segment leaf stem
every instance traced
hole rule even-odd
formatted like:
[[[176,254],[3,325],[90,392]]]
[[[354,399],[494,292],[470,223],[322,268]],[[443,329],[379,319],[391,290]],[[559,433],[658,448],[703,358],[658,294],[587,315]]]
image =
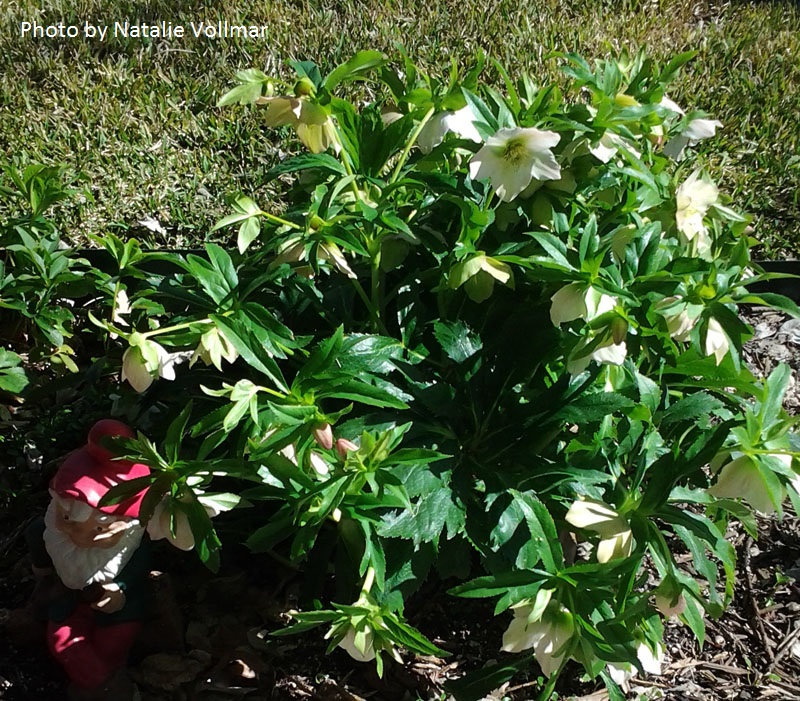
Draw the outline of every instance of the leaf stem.
[[[289,227],[296,230],[302,230],[303,227],[280,217],[261,210],[260,209],[259,214],[265,218],[275,223],[285,226]]]
[[[537,701],[549,701],[555,689],[556,684],[560,675],[561,669],[563,667],[559,667],[559,669],[553,674],[549,678],[546,684],[537,698]]]
[[[357,278],[349,278],[351,281],[357,293],[364,303],[369,312],[376,330],[388,336],[388,334],[380,316],[379,310],[373,305],[372,301]]]
[[[419,135],[426,124],[434,113],[435,109],[432,105],[426,113],[420,122],[412,133],[410,138],[403,151],[391,177],[389,182],[394,183],[399,178],[400,173],[408,158],[411,149],[414,145]]]
[[[342,156],[341,160],[346,172],[348,176],[355,176],[354,170],[349,158],[349,154],[345,148],[344,144],[338,124],[336,121],[332,120],[336,134],[336,136],[341,148]],[[357,201],[362,201],[362,194],[359,190],[354,179],[350,182],[350,187]]]
[[[375,579],[375,572],[374,567],[370,566],[367,570],[364,581],[362,585],[361,592],[362,596],[369,594]]]
[[[380,240],[374,243],[374,251],[370,251],[371,257],[371,301],[374,308],[377,312],[379,318],[383,309],[380,279],[381,249]]]
[[[163,327],[144,332],[140,332],[140,335],[145,338],[177,331],[190,327],[197,324],[205,324],[214,323],[209,319],[203,319],[201,320],[194,320],[177,324],[173,326]]]

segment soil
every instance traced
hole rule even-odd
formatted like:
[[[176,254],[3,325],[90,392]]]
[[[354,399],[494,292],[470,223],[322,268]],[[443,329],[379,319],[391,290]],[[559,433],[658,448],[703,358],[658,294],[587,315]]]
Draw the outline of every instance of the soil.
[[[286,625],[302,581],[281,562],[256,563],[244,550],[226,549],[224,569],[215,576],[200,566],[194,556],[165,547],[156,551],[156,569],[150,578],[157,606],[131,657],[130,673],[140,689],[142,701],[227,700],[393,701],[447,699],[443,684],[481,666],[514,659],[498,650],[506,621],[492,616],[492,602],[456,599],[446,594],[448,582],[431,585],[408,603],[410,622],[452,655],[446,658],[405,656],[404,664],[389,662],[380,680],[371,664],[356,663],[339,648],[328,654],[321,629],[290,637],[271,637],[270,632]],[[707,642],[701,650],[688,629],[675,620],[666,623],[664,674],[631,680],[628,698],[715,701],[726,699],[800,700],[800,520],[789,507],[782,518],[759,518],[757,541],[736,530],[729,535],[738,553],[737,591],[731,607],[720,619],[707,621]],[[31,475],[15,477],[14,484],[32,488],[26,499],[6,499],[0,517],[0,653],[0,698],[4,701],[62,701],[68,695],[62,674],[44,650],[41,628],[23,614],[33,587],[22,534],[33,510],[44,507],[47,496],[42,484],[42,458],[33,445],[23,447]],[[775,311],[754,309],[744,315],[756,334],[745,350],[745,359],[757,374],[766,375],[781,361],[790,364],[796,377],[800,367],[800,322]],[[534,671],[520,674],[484,698],[488,701],[522,701],[536,698],[541,680]],[[559,683],[560,698],[599,701],[609,698],[600,685],[580,682],[580,669],[571,662]],[[792,381],[784,403],[790,413],[800,413],[800,383]],[[0,417],[6,428],[25,412]]]

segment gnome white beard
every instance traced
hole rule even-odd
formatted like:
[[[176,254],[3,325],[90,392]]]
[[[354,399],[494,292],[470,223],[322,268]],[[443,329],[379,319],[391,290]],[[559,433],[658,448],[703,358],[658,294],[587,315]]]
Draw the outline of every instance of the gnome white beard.
[[[79,547],[64,533],[57,528],[56,523],[55,501],[51,501],[45,516],[45,524],[44,539],[45,547],[53,562],[54,569],[65,586],[71,589],[80,590],[93,583],[104,583],[113,581],[128,562],[140,544],[145,529],[139,525],[131,525],[124,532],[120,541],[114,546],[109,548],[93,547]]]

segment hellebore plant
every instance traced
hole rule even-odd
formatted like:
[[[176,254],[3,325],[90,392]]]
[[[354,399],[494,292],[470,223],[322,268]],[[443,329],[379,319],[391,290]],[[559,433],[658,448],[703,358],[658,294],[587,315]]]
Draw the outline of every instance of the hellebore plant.
[[[286,83],[255,70],[243,71],[219,105],[263,111],[265,127],[288,126],[288,154],[266,176],[286,197],[258,205],[248,194],[238,194],[216,231],[231,231],[231,250],[209,243],[205,255],[174,256],[170,273],[146,271],[111,238],[104,243],[121,266],[107,290],[124,290],[130,303],[124,326],[115,311],[96,321],[110,333],[109,346],[133,389],[122,393],[129,415],[138,415],[142,435],[127,445],[129,454],[153,467],[143,513],[153,515],[151,530],[217,566],[221,540],[242,535],[256,559],[266,552],[302,570],[305,584],[290,633],[325,624],[331,652],[376,664],[399,664],[405,653],[446,654],[404,621],[409,597],[431,578],[447,581],[457,597],[497,597],[495,612],[509,627],[500,645],[511,660],[489,678],[498,685],[529,664],[549,677],[539,696],[549,698],[563,669],[579,667],[617,694],[619,680],[657,669],[663,656],[663,619],[676,616],[703,644],[706,618],[719,615],[734,595],[735,552],[724,536],[729,522],[738,520],[755,535],[748,509],[779,511],[785,496],[798,500],[797,439],[780,402],[791,375],[783,365],[759,379],[744,366],[740,350],[753,331],[736,314],[740,305],[758,304],[800,314],[790,299],[750,291],[765,276],[751,260],[747,217],[737,213],[692,152],[693,142],[713,131],[695,111],[684,117],[665,98],[667,86],[692,53],[660,65],[640,55],[595,63],[564,55],[567,90],[511,77],[498,65],[504,92],[480,84],[483,58],[466,74],[454,69],[446,80],[424,74],[404,55],[395,65],[378,52],[364,50],[326,74],[308,60],[289,64],[298,76]],[[483,670],[447,686],[456,699],[480,698]],[[663,144],[681,139],[682,162],[665,156]],[[211,522],[208,498],[231,509]],[[692,554],[691,563],[673,555],[673,542]],[[345,98],[355,92],[370,98],[355,103]]]

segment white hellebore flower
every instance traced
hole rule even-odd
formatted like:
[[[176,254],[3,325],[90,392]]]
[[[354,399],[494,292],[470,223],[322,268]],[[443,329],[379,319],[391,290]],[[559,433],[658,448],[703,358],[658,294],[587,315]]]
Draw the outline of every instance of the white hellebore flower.
[[[337,153],[340,149],[334,125],[330,116],[323,108],[306,95],[297,96],[266,96],[259,98],[258,103],[268,105],[267,113],[265,119],[266,124],[271,127],[290,126],[294,128],[300,141],[313,153],[321,153],[326,151],[332,144]]]
[[[350,266],[344,254],[335,242],[327,241],[320,244],[317,250],[317,254],[318,260],[322,260],[330,263],[337,269],[353,280],[357,277]]]
[[[729,457],[734,458],[726,463],[719,472],[716,483],[706,490],[709,494],[718,498],[744,499],[756,510],[765,514],[775,513],[776,509],[763,475],[758,465],[752,457],[734,451]]]
[[[613,509],[601,501],[591,499],[579,498],[572,504],[565,517],[566,521],[576,527],[596,532],[602,537],[597,547],[597,562],[605,563],[612,559],[629,556],[633,548],[633,537],[628,522]]]
[[[188,503],[194,497],[187,495],[175,499],[167,494],[156,506],[150,519],[147,523],[147,533],[151,540],[159,540],[163,538],[180,550],[191,550],[194,546],[194,538],[187,514],[180,506],[172,503],[174,501]],[[226,508],[220,508],[219,504],[208,501],[208,497],[204,498],[202,494],[196,497],[210,518],[213,518]],[[233,503],[239,500],[235,498]]]
[[[493,188],[502,201],[509,202],[519,195],[531,182],[533,178],[540,180],[558,180],[561,175],[560,167],[551,150],[560,142],[560,134],[550,131],[545,131],[534,128],[508,128],[500,130],[486,141],[485,145],[470,160],[470,176],[474,179],[489,179]]]
[[[612,343],[598,348],[590,354],[590,358],[601,364],[612,365],[618,366],[623,364],[627,354],[626,342],[616,344]]]
[[[567,360],[567,371],[573,376],[579,375],[586,369],[591,361],[595,361],[603,365],[610,365],[621,366],[625,361],[627,354],[627,347],[625,341],[615,344],[611,335],[605,342],[590,353],[586,355],[570,356]]]
[[[357,632],[353,627],[349,627],[343,639],[337,645],[343,649],[354,659],[361,662],[368,662],[373,660],[376,656],[373,644],[373,634],[372,630],[368,628]]]
[[[190,357],[191,353],[170,353],[159,344],[143,337],[135,332],[129,339],[131,346],[123,353],[121,377],[123,381],[128,381],[135,390],[140,393],[149,388],[155,378],[159,377],[169,380],[175,380],[175,365]]]
[[[676,192],[676,225],[685,243],[692,244],[696,253],[701,256],[709,256],[711,242],[704,222],[704,218],[710,207],[718,202],[719,192],[715,184],[701,175],[700,171],[696,169],[678,188]]]
[[[606,130],[598,141],[594,145],[590,144],[588,148],[591,154],[603,163],[608,163],[616,154],[621,149],[629,152],[637,158],[641,158],[641,152],[630,144],[622,137],[614,132]]]
[[[712,317],[708,323],[705,342],[705,355],[714,355],[716,360],[716,365],[720,364],[728,352],[730,347],[730,343],[728,338],[718,321]]]
[[[593,287],[588,287],[576,282],[567,285],[559,289],[551,298],[551,305],[550,316],[554,325],[559,326],[564,323],[580,318],[586,321],[590,321],[599,316],[614,309],[618,302],[617,298],[601,292]]]
[[[649,645],[643,642],[637,648],[637,656],[644,671],[653,675],[660,675],[662,672],[661,668],[663,663],[665,650],[662,644],[657,642],[655,651],[652,650]]]
[[[681,160],[685,146],[692,146],[699,140],[714,137],[717,128],[722,128],[722,123],[717,120],[712,120],[701,118],[696,118],[691,120],[681,133],[668,141],[663,150],[664,155],[675,160]],[[664,96],[659,104],[677,114],[684,115],[684,110],[670,99]]]
[[[674,160],[680,160],[686,147],[692,146],[698,141],[704,139],[714,137],[717,128],[721,128],[722,124],[717,120],[711,120],[699,118],[691,120],[682,133],[672,138],[664,145],[663,152],[666,156]]]
[[[534,606],[526,604],[514,608],[514,617],[503,636],[502,650],[508,652],[519,652],[533,648],[535,657],[545,676],[549,677],[560,668],[575,630],[572,614],[561,605],[549,605],[537,614]]]
[[[660,675],[664,656],[664,646],[657,642],[655,653],[646,643],[642,642],[637,646],[637,657],[642,668],[645,672],[654,675]],[[638,673],[638,669],[630,663],[608,663],[607,667],[610,676],[618,685],[623,686],[633,677]]]
[[[235,362],[238,357],[238,352],[225,335],[223,331],[215,326],[210,329],[201,336],[200,342],[193,354],[190,361],[190,367],[200,358],[206,366],[211,365],[222,371],[222,360],[224,359],[231,363]]]
[[[689,342],[691,332],[696,325],[699,317],[691,314],[686,303],[681,305],[682,298],[677,296],[669,296],[659,301],[655,306],[656,310],[664,317],[670,336],[677,341],[684,342]]]
[[[147,525],[147,532],[152,541],[165,539],[179,549],[186,551],[192,550],[195,544],[195,540],[186,513],[179,509],[175,509],[173,515],[169,507],[171,497],[167,496],[160,501],[156,507],[150,520]]]
[[[681,115],[685,114],[684,110],[672,100],[664,95],[658,105],[664,107],[667,109]]]
[[[446,134],[452,132],[460,138],[470,140],[477,143],[482,141],[481,137],[474,125],[475,117],[468,105],[456,111],[447,111],[434,115],[424,126],[418,135],[417,142],[420,149],[424,154],[428,154],[435,148],[442,143]]]

